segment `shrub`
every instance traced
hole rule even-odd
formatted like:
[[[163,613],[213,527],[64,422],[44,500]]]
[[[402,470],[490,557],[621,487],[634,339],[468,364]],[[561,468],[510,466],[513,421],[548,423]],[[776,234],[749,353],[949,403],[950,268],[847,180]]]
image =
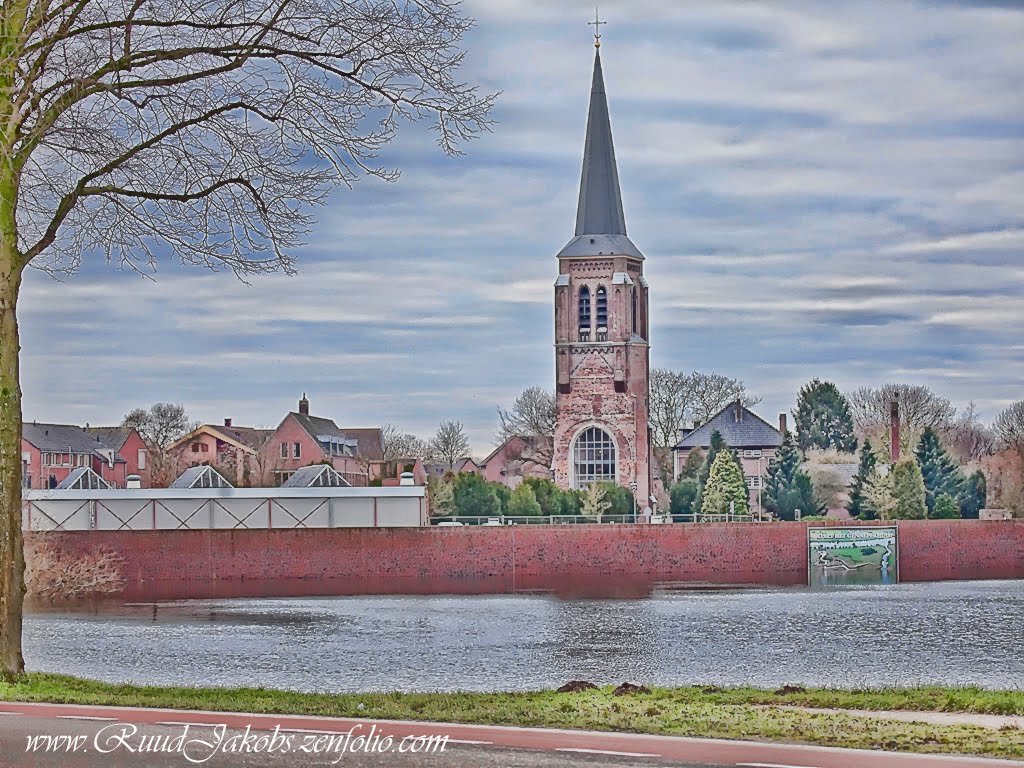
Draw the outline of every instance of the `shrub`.
[[[122,574],[123,559],[108,547],[98,546],[89,552],[70,555],[60,553],[43,540],[25,546],[26,567],[26,596],[33,598],[54,601],[74,600],[78,598],[118,594],[124,589],[125,580]]]

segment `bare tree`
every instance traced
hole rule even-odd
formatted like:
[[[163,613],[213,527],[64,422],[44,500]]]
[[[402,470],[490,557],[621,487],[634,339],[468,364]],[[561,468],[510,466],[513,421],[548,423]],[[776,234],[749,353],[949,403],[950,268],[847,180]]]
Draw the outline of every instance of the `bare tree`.
[[[122,424],[135,428],[146,443],[149,450],[152,464],[151,473],[151,484],[155,487],[164,487],[174,480],[178,468],[173,463],[169,448],[174,442],[198,426],[198,424],[189,420],[184,406],[180,404],[164,403],[155,403],[148,410],[140,408],[130,411],[124,418]]]
[[[1013,403],[998,415],[994,423],[993,428],[997,438],[1004,447],[1017,449],[1024,456],[1024,400]]]
[[[943,441],[961,464],[979,460],[993,451],[996,445],[996,437],[992,430],[985,426],[981,421],[974,402],[970,402],[966,408],[961,409],[942,435]]]
[[[663,368],[651,369],[649,380],[649,419],[655,447],[668,448],[678,443],[678,432],[688,420],[693,418],[694,406],[694,377],[690,374]]]
[[[435,458],[451,467],[461,458],[467,456],[470,448],[469,441],[465,434],[463,425],[456,421],[443,421],[431,442],[431,452]]]
[[[382,454],[384,463],[389,464],[400,458],[424,458],[429,452],[428,442],[415,435],[401,431],[396,425],[387,424],[382,427]]]
[[[323,203],[333,186],[350,184],[365,174],[393,180],[397,171],[377,164],[377,154],[393,137],[401,120],[431,118],[440,149],[454,155],[462,141],[488,127],[492,98],[455,79],[464,54],[459,45],[472,23],[453,0],[416,0],[399,3],[358,0],[3,0],[0,20],[0,296],[0,674],[11,680],[24,670],[20,642],[24,568],[20,503],[21,392],[19,387],[17,301],[24,270],[30,264],[52,273],[73,271],[85,255],[97,252],[123,268],[142,271],[154,266],[159,255],[244,276],[294,268],[293,253],[312,225],[310,206]]]
[[[760,402],[761,398],[748,394],[744,383],[740,380],[713,373],[704,373],[695,371],[690,375],[693,403],[691,414],[694,422],[703,424],[729,403],[738,399],[746,407],[751,407]]]
[[[870,437],[876,446],[887,451],[890,439],[888,430],[891,403],[895,400],[898,404],[901,426],[901,448],[909,451],[925,428],[929,426],[945,434],[956,417],[956,409],[947,398],[939,396],[926,386],[889,383],[877,388],[861,387],[848,396],[858,438]]]
[[[515,466],[514,473],[521,475],[523,471],[539,467],[547,469],[552,463],[554,434],[557,421],[556,399],[553,392],[540,387],[530,387],[523,391],[507,411],[498,406],[499,425],[496,436],[499,444],[516,437],[522,438],[522,446],[509,456],[510,463]]]
[[[650,381],[650,421],[656,446],[666,448],[676,445],[679,430],[689,422],[703,424],[729,403],[739,398],[745,407],[750,407],[760,402],[760,398],[748,394],[742,381],[717,374],[694,371],[689,373],[661,368],[651,370]]]

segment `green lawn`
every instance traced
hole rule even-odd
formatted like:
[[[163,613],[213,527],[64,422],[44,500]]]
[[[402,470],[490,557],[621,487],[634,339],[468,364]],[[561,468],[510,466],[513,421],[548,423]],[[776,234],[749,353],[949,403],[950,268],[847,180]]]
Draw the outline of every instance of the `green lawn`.
[[[18,685],[0,683],[0,700],[50,702],[210,710],[553,727],[741,739],[774,740],[856,748],[968,754],[1024,758],[1024,730],[932,725],[879,720],[834,713],[809,713],[763,706],[776,704],[857,709],[891,709],[1008,714],[1024,714],[1024,691],[987,691],[971,688],[925,688],[855,691],[816,689],[784,693],[753,689],[683,688],[654,688],[650,694],[613,696],[610,687],[571,695],[552,692],[416,694],[390,693],[344,694],[309,694],[263,689],[147,687],[108,684],[57,675],[29,674]]]

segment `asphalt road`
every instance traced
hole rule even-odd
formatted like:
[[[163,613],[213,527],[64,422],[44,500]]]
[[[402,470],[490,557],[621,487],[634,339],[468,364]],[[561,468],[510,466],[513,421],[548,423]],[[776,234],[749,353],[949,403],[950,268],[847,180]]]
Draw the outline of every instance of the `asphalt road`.
[[[0,702],[0,767],[21,768],[183,768],[196,764],[216,768],[318,768],[330,766],[437,768],[570,768],[631,766],[713,768],[851,768],[1024,768],[1024,763],[958,757],[899,754],[764,743],[525,728],[216,713]],[[442,752],[423,739],[447,735],[446,747]]]

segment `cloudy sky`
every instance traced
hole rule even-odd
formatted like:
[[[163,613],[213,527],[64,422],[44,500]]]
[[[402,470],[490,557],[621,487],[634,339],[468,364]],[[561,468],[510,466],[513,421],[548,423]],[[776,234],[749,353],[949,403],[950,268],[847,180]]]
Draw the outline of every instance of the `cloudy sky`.
[[[602,53],[630,238],[646,253],[652,300],[652,364],[740,376],[763,401],[759,409],[769,420],[792,407],[799,384],[817,375],[845,389],[894,381],[926,384],[960,404],[973,400],[987,419],[1024,393],[1024,12],[1009,3],[974,4],[946,2],[723,3],[605,0]],[[502,93],[494,132],[469,145],[467,156],[452,160],[433,150],[427,130],[410,125],[382,157],[404,170],[397,184],[370,180],[336,194],[301,256],[299,275],[262,277],[245,286],[228,275],[164,266],[153,281],[90,262],[77,277],[60,284],[40,272],[28,275],[22,299],[24,414],[31,420],[116,423],[129,408],[161,400],[183,402],[196,419],[273,427],[305,390],[314,412],[351,427],[387,423],[428,435],[442,418],[462,420],[481,455],[492,446],[497,404],[508,404],[523,387],[553,382],[551,297],[558,249],[572,236],[593,53],[589,2],[469,0],[468,11],[480,21],[470,39],[465,78]]]

